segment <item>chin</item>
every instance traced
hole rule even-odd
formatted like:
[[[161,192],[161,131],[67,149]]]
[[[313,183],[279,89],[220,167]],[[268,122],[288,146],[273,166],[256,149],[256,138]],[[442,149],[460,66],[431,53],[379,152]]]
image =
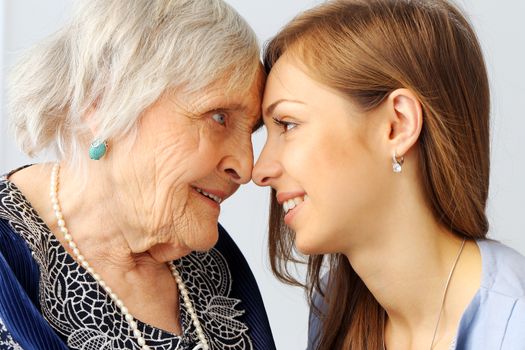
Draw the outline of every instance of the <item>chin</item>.
[[[315,247],[298,245],[296,244],[297,251],[304,255],[316,255],[321,254],[318,249],[315,249]]]
[[[295,247],[301,254],[310,255],[324,254],[323,246],[320,242],[316,241],[315,236],[314,237],[307,235],[299,235],[296,231],[295,240]]]
[[[196,239],[192,243],[190,247],[192,251],[207,251],[213,248],[216,244],[219,238],[218,223],[214,222],[213,224],[200,226],[194,237]]]

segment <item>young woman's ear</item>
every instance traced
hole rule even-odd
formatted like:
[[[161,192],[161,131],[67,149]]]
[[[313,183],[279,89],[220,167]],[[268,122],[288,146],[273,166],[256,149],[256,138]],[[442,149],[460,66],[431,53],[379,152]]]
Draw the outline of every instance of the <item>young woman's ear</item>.
[[[423,114],[421,105],[416,95],[408,89],[402,88],[393,91],[387,98],[388,110],[391,111],[389,121],[390,129],[389,142],[391,145],[391,153],[401,157],[405,155],[417,141],[421,132],[423,120]]]

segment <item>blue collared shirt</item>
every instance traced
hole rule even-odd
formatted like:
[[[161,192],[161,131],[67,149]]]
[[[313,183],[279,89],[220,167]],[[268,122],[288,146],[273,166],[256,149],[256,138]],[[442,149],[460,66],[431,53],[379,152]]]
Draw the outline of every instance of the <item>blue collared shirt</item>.
[[[482,270],[481,283],[479,289],[462,316],[457,333],[455,344],[451,349],[462,350],[525,350],[525,257],[514,250],[498,242],[486,239],[476,241],[480,250],[482,262]],[[315,350],[321,321],[312,311],[310,317],[308,343],[308,350]],[[317,296],[315,303],[322,302]]]
[[[480,288],[463,314],[458,330],[456,350],[481,350],[485,349],[490,350],[502,349],[507,350],[525,350],[525,257],[514,250],[500,243],[490,240],[477,240],[482,259],[482,275]]]

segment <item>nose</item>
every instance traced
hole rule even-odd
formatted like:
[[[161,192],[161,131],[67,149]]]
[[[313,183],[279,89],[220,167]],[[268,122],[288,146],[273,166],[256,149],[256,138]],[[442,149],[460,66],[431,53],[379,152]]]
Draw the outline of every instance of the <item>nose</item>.
[[[272,156],[267,143],[266,143],[256,163],[252,172],[252,179],[257,185],[262,186],[271,186],[274,179],[278,178],[282,173],[282,169],[280,163]]]
[[[253,165],[253,151],[250,137],[246,143],[246,141],[241,144],[233,142],[228,153],[228,155],[223,158],[219,165],[221,171],[226,174],[232,181],[240,185],[250,182]]]

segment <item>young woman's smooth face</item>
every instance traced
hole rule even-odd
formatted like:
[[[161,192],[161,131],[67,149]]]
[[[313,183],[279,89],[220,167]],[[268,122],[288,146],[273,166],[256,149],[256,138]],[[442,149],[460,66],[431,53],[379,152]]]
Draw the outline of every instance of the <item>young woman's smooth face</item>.
[[[380,137],[388,133],[386,124],[381,122],[380,112],[365,113],[341,94],[311,78],[302,64],[286,53],[276,63],[269,74],[263,101],[263,115],[268,134],[267,141],[253,172],[253,180],[260,186],[270,186],[276,190],[278,200],[286,211],[285,222],[296,234],[296,246],[303,253],[316,254],[346,251],[347,246],[364,237],[354,234],[363,225],[374,221],[374,216],[380,211],[389,181],[383,178],[392,174],[389,170],[388,153],[381,149]]]

